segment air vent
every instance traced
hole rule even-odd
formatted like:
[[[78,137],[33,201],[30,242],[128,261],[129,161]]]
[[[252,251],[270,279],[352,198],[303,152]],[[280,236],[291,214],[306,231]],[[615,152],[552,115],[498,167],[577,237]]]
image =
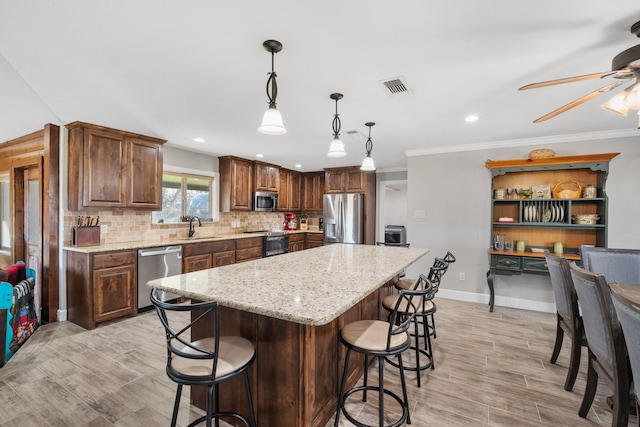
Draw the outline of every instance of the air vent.
[[[388,91],[393,95],[406,95],[410,93],[409,87],[403,76],[382,80],[381,82]]]

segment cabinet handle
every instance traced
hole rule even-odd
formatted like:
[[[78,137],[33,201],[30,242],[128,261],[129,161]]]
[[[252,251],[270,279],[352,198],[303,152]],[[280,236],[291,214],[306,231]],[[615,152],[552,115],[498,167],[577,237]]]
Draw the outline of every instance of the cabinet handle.
[[[543,266],[545,267],[543,268],[548,268],[548,264],[545,263]]]
[[[511,263],[511,261],[507,261],[509,260],[505,261],[506,266],[507,265],[510,265]]]

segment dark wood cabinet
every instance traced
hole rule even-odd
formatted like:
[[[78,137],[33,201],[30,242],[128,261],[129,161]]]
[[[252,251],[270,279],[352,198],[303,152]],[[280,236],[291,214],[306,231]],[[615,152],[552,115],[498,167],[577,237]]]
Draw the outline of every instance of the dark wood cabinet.
[[[236,240],[236,244],[235,261],[236,263],[248,261],[262,258],[263,254],[263,239],[260,235],[260,237],[242,238]]]
[[[359,169],[359,167],[346,167],[342,168],[329,168],[325,169],[325,191],[327,194],[336,193],[365,193],[368,191],[367,182],[372,176],[375,181],[375,173],[371,172],[364,172]]]
[[[220,210],[224,212],[235,211],[251,211],[252,205],[253,172],[254,166],[253,162],[248,160],[231,156],[219,157],[220,189]]]
[[[183,246],[183,273],[185,273],[233,264],[235,263],[236,240],[229,240],[225,240],[208,242],[192,243]]]
[[[162,204],[162,194],[163,148],[164,140],[80,122],[75,122],[68,125],[69,133],[69,148],[68,205],[70,210],[125,208],[132,208],[154,210],[160,209]]]
[[[277,193],[280,187],[279,176],[279,166],[258,161],[254,161],[254,184],[253,191],[260,191]]]
[[[323,234],[321,233],[306,233],[305,248],[308,249],[323,246]]]
[[[303,192],[302,211],[312,213],[322,213],[323,207],[323,198],[325,183],[325,172],[310,172],[303,174]]]
[[[87,329],[93,329],[98,323],[125,316],[137,314],[137,283],[136,252],[131,250],[88,254],[70,251],[66,251],[67,273],[67,299],[68,319],[73,322]]]
[[[306,233],[290,233],[289,238],[289,252],[294,252],[306,249],[305,248]]]
[[[285,169],[280,169],[279,203],[279,211],[294,212],[299,212],[301,209],[301,181],[302,183],[301,173],[296,171]]]

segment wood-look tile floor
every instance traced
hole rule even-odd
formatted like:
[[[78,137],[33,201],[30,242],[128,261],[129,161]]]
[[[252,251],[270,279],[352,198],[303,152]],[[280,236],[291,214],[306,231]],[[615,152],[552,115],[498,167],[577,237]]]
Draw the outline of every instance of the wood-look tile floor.
[[[422,372],[422,388],[417,388],[415,371],[406,374],[413,426],[611,426],[611,413],[604,398],[611,393],[601,381],[593,407],[585,420],[577,415],[586,381],[586,352],[584,348],[581,369],[572,393],[562,389],[568,365],[568,339],[555,366],[549,363],[555,336],[555,315],[500,307],[490,314],[486,305],[437,298],[437,338],[434,342],[435,369]],[[67,321],[42,326],[0,371],[0,426],[91,426],[169,426],[176,387],[164,371],[165,360],[164,333],[154,311],[136,317],[112,322],[89,331]],[[376,396],[370,393],[367,404],[355,399],[347,404],[360,421],[375,424],[377,417]],[[184,426],[204,412],[188,404],[189,389],[185,387],[178,424]],[[385,366],[385,384],[399,392],[399,379],[397,368]],[[370,382],[377,383],[377,366],[370,368]],[[352,425],[342,415],[340,426]],[[631,417],[629,425],[636,425],[636,417]],[[391,421],[395,409],[389,404]]]

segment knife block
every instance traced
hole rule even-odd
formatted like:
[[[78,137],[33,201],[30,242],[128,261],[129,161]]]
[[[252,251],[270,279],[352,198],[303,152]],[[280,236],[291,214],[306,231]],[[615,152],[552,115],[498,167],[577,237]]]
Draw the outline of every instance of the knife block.
[[[74,226],[72,230],[72,242],[73,246],[81,247],[88,246],[95,246],[100,244],[100,226]]]

